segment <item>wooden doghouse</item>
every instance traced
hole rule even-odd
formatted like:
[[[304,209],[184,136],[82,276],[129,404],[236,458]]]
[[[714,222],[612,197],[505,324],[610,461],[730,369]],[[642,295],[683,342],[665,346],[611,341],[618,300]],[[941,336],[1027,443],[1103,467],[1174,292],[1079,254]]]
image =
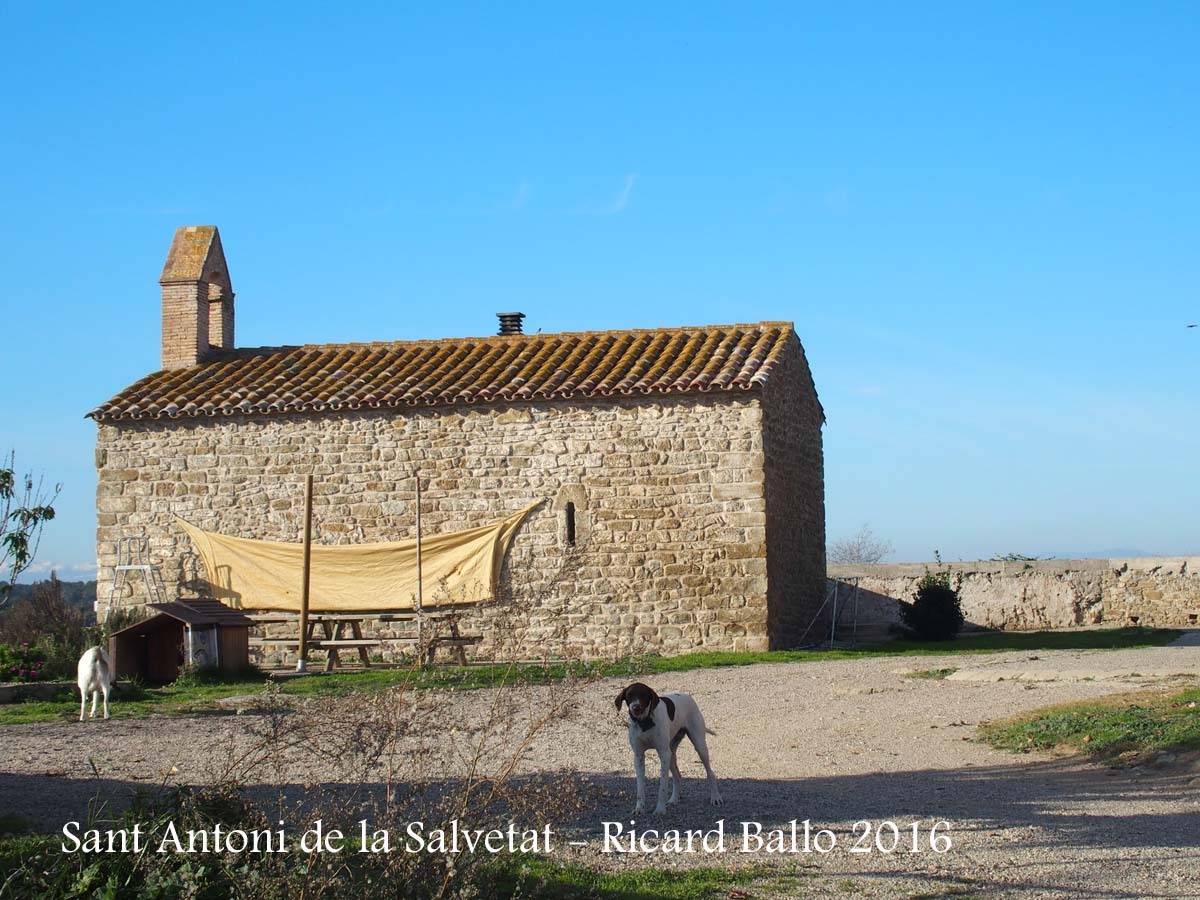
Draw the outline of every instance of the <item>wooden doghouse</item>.
[[[157,613],[146,620],[112,633],[109,640],[109,652],[117,678],[137,677],[149,683],[169,683],[177,678],[182,667],[186,665],[225,672],[236,672],[248,667],[248,632],[253,622],[243,614],[213,599],[191,599],[184,601],[148,604]]]

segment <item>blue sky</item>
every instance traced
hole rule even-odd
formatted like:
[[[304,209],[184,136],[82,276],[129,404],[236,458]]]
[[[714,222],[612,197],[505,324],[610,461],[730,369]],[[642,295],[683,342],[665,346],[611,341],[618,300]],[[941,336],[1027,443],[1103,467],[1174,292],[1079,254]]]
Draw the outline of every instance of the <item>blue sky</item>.
[[[797,323],[828,415],[825,438],[829,538],[847,535],[866,522],[895,545],[894,560],[1109,551],[1200,553],[1197,400],[1200,322],[1200,19],[1193,4],[655,4],[652,10],[569,11],[564,5],[380,6],[175,4],[10,5],[6,11],[5,136],[0,142],[0,269],[4,277],[3,445],[65,487],[40,560],[75,575],[93,566],[94,426],[84,413],[159,364],[158,274],[176,225],[218,224],[237,294],[239,345],[391,339],[490,333],[496,310],[525,310],[528,329],[549,331],[787,319]]]

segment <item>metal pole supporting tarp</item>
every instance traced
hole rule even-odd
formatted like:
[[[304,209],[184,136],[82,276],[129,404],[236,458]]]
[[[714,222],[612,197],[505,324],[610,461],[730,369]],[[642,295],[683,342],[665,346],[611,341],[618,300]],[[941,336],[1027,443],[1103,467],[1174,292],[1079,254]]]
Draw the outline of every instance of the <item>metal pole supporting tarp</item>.
[[[416,606],[418,633],[418,653],[423,659],[424,651],[423,592],[422,565],[422,529],[421,506],[421,483],[419,469],[415,478],[416,485],[415,498],[417,589]]]
[[[305,487],[304,523],[301,604],[299,624],[299,639],[297,672],[307,672],[307,633],[309,612],[310,590],[312,503],[313,491],[313,475],[306,475]]]

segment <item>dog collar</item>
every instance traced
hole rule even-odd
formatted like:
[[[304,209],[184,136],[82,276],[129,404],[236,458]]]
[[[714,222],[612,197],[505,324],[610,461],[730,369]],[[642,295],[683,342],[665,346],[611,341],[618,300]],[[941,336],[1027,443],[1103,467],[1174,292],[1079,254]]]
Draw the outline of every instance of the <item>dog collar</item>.
[[[651,730],[655,724],[652,715],[644,718],[636,718],[631,715],[632,720],[638,723],[643,732]],[[666,706],[669,720],[673,721],[675,714],[675,704],[670,698],[662,697],[661,701]]]

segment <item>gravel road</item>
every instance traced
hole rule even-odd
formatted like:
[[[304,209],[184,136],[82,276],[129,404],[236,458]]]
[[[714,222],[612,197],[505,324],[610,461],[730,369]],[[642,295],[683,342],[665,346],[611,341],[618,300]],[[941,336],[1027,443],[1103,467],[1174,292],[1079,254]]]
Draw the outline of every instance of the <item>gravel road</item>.
[[[786,882],[795,896],[1200,898],[1200,766],[1187,755],[1133,770],[1112,770],[1074,760],[999,752],[973,740],[978,723],[1057,703],[1099,697],[1114,692],[1198,680],[1200,647],[1196,644],[1122,651],[1050,651],[979,656],[881,658],[704,670],[654,678],[653,688],[692,692],[718,736],[708,739],[726,803],[717,811],[707,805],[700,764],[686,743],[682,749],[683,799],[662,818],[640,817],[636,828],[711,829],[723,818],[727,851],[722,854],[604,854],[601,822],[630,823],[634,787],[629,747],[612,699],[623,685],[610,679],[581,688],[572,713],[555,719],[524,756],[523,774],[572,772],[587,778],[580,794],[586,812],[569,822],[559,822],[555,856],[613,869],[632,866],[771,865],[797,876]],[[163,780],[203,782],[227,760],[252,743],[262,716],[245,715],[13,726],[0,730],[0,811],[25,816],[57,831],[64,821],[81,818],[97,790],[123,803],[134,787]],[[829,853],[740,854],[743,821],[778,830],[794,819],[833,831],[836,847]],[[430,696],[462,726],[464,741],[494,695],[489,691]],[[330,781],[330,771],[310,754],[297,750],[281,762],[275,782],[310,785]],[[898,824],[901,852],[850,852],[864,828],[859,821],[871,823],[870,848],[882,822]],[[513,729],[551,698],[547,688],[528,692],[510,718]],[[942,854],[928,850],[928,829],[944,820],[953,846]],[[914,669],[958,668],[952,679],[912,678],[902,673]],[[461,753],[418,744],[412,748],[444,757],[444,771],[451,775]],[[916,821],[922,852],[908,852]],[[883,825],[882,843],[890,844],[889,826]]]

